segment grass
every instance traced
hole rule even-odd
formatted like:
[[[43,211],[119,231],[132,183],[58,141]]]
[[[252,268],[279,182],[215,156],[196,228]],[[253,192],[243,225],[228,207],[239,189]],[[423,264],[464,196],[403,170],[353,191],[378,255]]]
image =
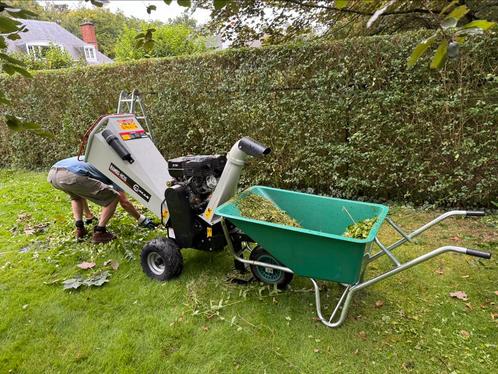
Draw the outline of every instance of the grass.
[[[120,210],[109,228],[120,236],[114,243],[99,246],[75,242],[67,197],[47,184],[44,173],[7,170],[0,171],[0,372],[171,372],[216,373],[221,372],[262,373],[293,372],[300,373],[332,372],[373,373],[393,372],[487,373],[495,371],[498,363],[497,252],[497,216],[474,219],[453,219],[421,236],[417,242],[399,250],[399,258],[406,260],[444,244],[454,244],[495,252],[495,257],[488,261],[456,254],[444,255],[366,289],[355,295],[347,320],[340,329],[328,329],[315,320],[314,300],[309,280],[296,276],[289,291],[278,293],[261,284],[235,285],[226,280],[234,265],[227,251],[211,254],[190,249],[184,250],[185,270],[178,279],[164,283],[152,281],[143,274],[139,262],[140,249],[148,239],[165,234],[160,230],[152,232],[137,228],[134,222]],[[115,259],[120,265],[112,274],[110,282],[100,287],[71,291],[63,290],[61,282],[78,274],[85,275],[102,270],[103,261]],[[412,229],[436,216],[438,212],[395,207],[391,214],[401,225]],[[324,282],[324,302],[329,312],[340,292],[340,286]],[[390,265],[385,258],[371,264],[367,276],[387,269]],[[97,262],[96,270],[80,270],[75,266],[82,261]],[[450,298],[449,292],[463,291],[469,296],[467,301]],[[388,242],[394,239],[394,232],[384,228],[381,232],[381,240]],[[32,233],[31,229],[42,224],[48,224],[44,232]]]

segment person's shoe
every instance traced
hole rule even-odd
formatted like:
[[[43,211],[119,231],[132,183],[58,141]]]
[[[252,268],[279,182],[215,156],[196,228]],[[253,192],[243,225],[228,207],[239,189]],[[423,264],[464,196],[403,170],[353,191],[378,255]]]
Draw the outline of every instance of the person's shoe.
[[[82,227],[76,227],[76,239],[79,241],[83,240],[84,238],[88,233],[88,232],[84,226]]]
[[[107,243],[117,238],[115,235],[105,230],[101,231],[102,230],[95,230],[92,238],[92,242],[95,244],[100,244]]]

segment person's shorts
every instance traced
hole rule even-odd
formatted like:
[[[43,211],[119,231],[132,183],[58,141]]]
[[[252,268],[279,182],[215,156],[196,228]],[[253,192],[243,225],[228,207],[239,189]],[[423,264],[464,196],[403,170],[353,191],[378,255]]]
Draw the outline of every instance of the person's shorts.
[[[118,194],[112,187],[98,180],[86,176],[82,176],[71,172],[63,168],[53,168],[50,169],[47,180],[54,187],[68,194],[72,200],[79,200],[83,198],[87,199],[101,206],[106,206],[113,202],[117,198]]]

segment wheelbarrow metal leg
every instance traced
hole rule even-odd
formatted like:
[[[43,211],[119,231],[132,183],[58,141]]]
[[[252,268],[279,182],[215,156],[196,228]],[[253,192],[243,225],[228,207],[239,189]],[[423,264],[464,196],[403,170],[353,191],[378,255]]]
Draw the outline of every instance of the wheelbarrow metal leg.
[[[347,314],[352,298],[354,291],[351,285],[347,285],[341,297],[335,307],[329,319],[324,318],[321,312],[321,306],[320,289],[316,281],[312,278],[309,278],[313,284],[315,292],[315,299],[316,309],[317,315],[321,322],[328,327],[333,328],[338,327],[345,321]],[[341,307],[342,305],[342,310],[338,319],[336,322],[331,322],[334,318]]]

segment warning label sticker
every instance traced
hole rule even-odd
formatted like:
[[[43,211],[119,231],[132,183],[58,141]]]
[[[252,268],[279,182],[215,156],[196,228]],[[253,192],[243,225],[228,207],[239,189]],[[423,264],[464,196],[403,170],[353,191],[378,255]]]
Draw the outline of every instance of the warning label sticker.
[[[149,202],[151,197],[150,193],[148,192],[127,175],[123,172],[115,165],[112,162],[109,167],[109,171],[112,173],[122,181],[133,190],[136,194],[147,202]]]
[[[139,129],[138,125],[134,122],[122,122],[124,123],[120,123],[120,125],[119,125],[122,130],[134,130]]]

